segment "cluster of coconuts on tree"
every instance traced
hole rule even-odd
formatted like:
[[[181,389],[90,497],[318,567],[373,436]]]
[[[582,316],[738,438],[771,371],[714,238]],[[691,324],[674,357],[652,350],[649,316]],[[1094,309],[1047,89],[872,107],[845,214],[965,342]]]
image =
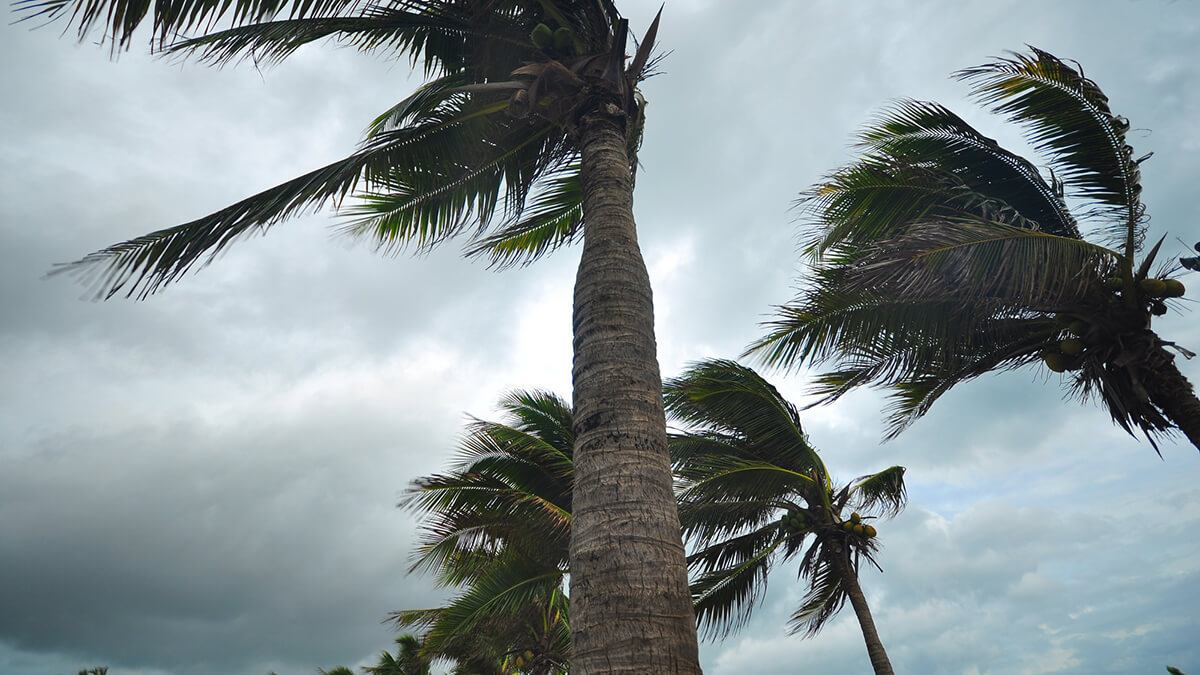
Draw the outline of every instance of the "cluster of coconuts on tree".
[[[807,531],[807,521],[803,512],[795,511],[788,510],[779,520],[780,525],[788,534],[799,534]]]
[[[564,26],[554,29],[544,23],[540,23],[535,26],[530,35],[530,39],[536,48],[543,51],[552,56],[568,56],[579,55],[582,50],[574,32],[570,27]]]
[[[877,534],[876,530],[873,526],[861,523],[861,517],[857,512],[853,512],[848,520],[843,522],[842,526],[845,531],[867,538],[874,538]]]
[[[1041,351],[1041,356],[1048,369],[1058,373],[1081,368],[1084,352],[1089,346],[1084,338],[1088,335],[1091,328],[1090,323],[1082,319],[1060,314],[1056,318],[1061,322],[1066,323],[1065,329],[1069,337],[1053,342]],[[1150,314],[1160,316],[1166,313],[1167,307],[1163,299],[1183,296],[1186,291],[1184,284],[1177,279],[1144,278],[1137,283],[1136,287],[1147,301]],[[1104,280],[1105,288],[1115,293],[1123,291],[1125,283],[1123,278],[1116,276]]]

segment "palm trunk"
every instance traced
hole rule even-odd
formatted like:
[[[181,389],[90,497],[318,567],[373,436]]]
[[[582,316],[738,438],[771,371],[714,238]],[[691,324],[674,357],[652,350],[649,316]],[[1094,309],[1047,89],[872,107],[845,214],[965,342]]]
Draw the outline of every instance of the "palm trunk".
[[[857,575],[844,552],[834,558],[841,581],[857,617],[864,638],[871,663],[876,675],[895,675],[878,634],[868,605],[857,579]]]
[[[1148,364],[1151,376],[1145,378],[1144,386],[1151,401],[1161,409],[1166,417],[1178,427],[1196,448],[1200,450],[1200,403],[1191,384],[1175,365],[1173,355],[1157,344],[1152,348]]]
[[[650,282],[638,245],[632,210],[632,178],[626,148],[624,113],[585,115],[577,129],[581,158],[585,221],[584,244],[575,287],[573,393],[575,429],[573,519],[570,558],[570,622],[572,634],[572,673],[700,673],[694,613],[688,588],[685,557],[669,465],[660,374],[657,361]]]

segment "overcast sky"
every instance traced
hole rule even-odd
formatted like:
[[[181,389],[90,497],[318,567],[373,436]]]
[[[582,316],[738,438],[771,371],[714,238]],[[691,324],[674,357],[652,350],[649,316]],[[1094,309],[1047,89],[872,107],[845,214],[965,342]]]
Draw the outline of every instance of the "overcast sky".
[[[110,61],[107,49],[24,24],[0,26],[0,476],[0,674],[68,673],[97,665],[136,675],[315,673],[318,667],[368,664],[392,642],[388,611],[429,606],[441,597],[427,577],[406,576],[415,522],[393,506],[411,479],[443,468],[468,413],[488,418],[503,391],[518,387],[570,392],[570,295],[578,249],[564,250],[531,267],[496,273],[461,258],[454,244],[426,258],[389,258],[334,235],[331,213],[308,215],[234,247],[213,264],[146,301],[89,302],[68,278],[43,279],[46,270],[108,244],[192,219],[351,152],[367,122],[413,89],[408,65],[318,43],[263,73],[248,64],[217,69],[148,58],[144,43]],[[1018,137],[999,120],[978,111],[948,74],[1029,43],[1080,63],[1133,125],[1136,153],[1155,152],[1142,170],[1153,239],[1167,234],[1163,255],[1183,255],[1200,236],[1194,205],[1200,170],[1200,8],[1195,2],[1092,0],[1071,2],[668,0],[659,36],[670,56],[643,89],[650,103],[635,209],[655,291],[660,361],[667,377],[703,356],[734,357],[755,337],[772,306],[789,300],[800,268],[791,203],[799,191],[851,159],[851,135],[892,99],[939,100],[1005,144]],[[1162,673],[1167,663],[1200,674],[1196,609],[1200,591],[1200,454],[1185,442],[1163,442],[1161,461],[1146,442],[1123,434],[1098,407],[1063,400],[1057,376],[1031,369],[959,386],[898,440],[881,445],[881,395],[868,390],[805,414],[806,427],[830,469],[844,480],[894,464],[907,465],[911,502],[903,516],[879,526],[883,572],[865,571],[863,584],[897,673]],[[789,568],[771,577],[769,596],[745,631],[701,649],[708,674],[869,672],[865,648],[850,609],[814,639],[787,636],[783,625],[804,592]],[[1200,352],[1194,303],[1155,322],[1160,334]],[[638,33],[646,28],[659,0],[620,2]],[[788,396],[802,401],[806,374],[767,373]],[[1200,380],[1198,359],[1180,366],[1193,381]],[[1200,273],[1182,277],[1197,298]]]

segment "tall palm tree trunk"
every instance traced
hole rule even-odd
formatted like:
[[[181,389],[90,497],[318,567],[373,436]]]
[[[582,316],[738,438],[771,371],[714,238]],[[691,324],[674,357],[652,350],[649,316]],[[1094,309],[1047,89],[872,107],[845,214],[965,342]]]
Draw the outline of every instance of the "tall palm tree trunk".
[[[841,551],[834,559],[841,580],[851,604],[855,612],[864,638],[871,663],[876,675],[895,675],[878,634],[866,599],[857,579],[857,575],[850,564],[845,551]]]
[[[1161,408],[1166,417],[1178,427],[1196,448],[1200,450],[1200,404],[1192,385],[1180,371],[1175,364],[1173,355],[1157,343],[1151,350],[1148,361],[1150,376],[1145,378],[1144,386],[1151,401]]]
[[[660,372],[657,361],[650,282],[638,245],[632,210],[632,177],[626,147],[624,114],[602,104],[599,113],[584,116],[578,129],[582,167],[581,177],[586,219],[583,250],[576,282],[574,302],[574,360],[575,480],[570,567],[570,622],[572,634],[572,673],[700,673],[695,618],[687,582],[686,563],[669,465]]]

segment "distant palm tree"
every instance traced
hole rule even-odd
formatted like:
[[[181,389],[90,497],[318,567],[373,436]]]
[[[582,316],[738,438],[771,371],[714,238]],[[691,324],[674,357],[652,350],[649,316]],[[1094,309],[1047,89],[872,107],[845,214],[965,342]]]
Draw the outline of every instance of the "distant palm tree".
[[[574,666],[577,672],[699,672],[697,644],[667,453],[649,277],[639,248],[632,208],[633,175],[646,106],[636,86],[651,73],[657,17],[630,60],[626,55],[630,27],[611,0],[184,0],[152,3],[121,0],[15,0],[24,17],[65,18],[83,40],[94,27],[110,32],[113,48],[127,46],[144,21],[155,44],[172,54],[193,55],[218,65],[244,58],[274,64],[309,42],[329,38],[366,52],[387,52],[422,62],[429,81],[375,120],[358,152],[198,219],[110,246],[66,267],[92,280],[103,297],[123,292],[142,298],[212,259],[234,240],[265,230],[292,216],[354,194],[363,197],[347,230],[375,241],[381,248],[426,250],[462,234],[470,252],[502,266],[526,262],[581,238],[584,242],[575,285],[573,395],[577,415],[579,471],[573,550]],[[201,35],[172,42],[196,29]],[[636,537],[624,527],[637,522]]]
[[[801,201],[816,222],[807,246],[814,269],[799,296],[780,310],[768,333],[749,350],[769,364],[798,367],[802,364],[833,362],[836,368],[819,376],[817,391],[830,401],[863,384],[892,388],[888,437],[898,434],[954,385],[986,373],[1042,363],[1054,372],[1069,372],[1071,396],[1099,398],[1122,429],[1143,431],[1154,445],[1154,436],[1179,430],[1200,449],[1200,401],[1166,348],[1193,355],[1151,331],[1151,321],[1185,290],[1165,263],[1152,272],[1161,241],[1138,260],[1146,230],[1139,164],[1127,139],[1130,121],[1111,112],[1102,90],[1078,68],[1033,47],[1029,52],[957,72],[981,103],[1025,128],[1028,139],[1050,165],[1045,176],[1029,161],[1005,149],[938,103],[902,101],[859,135],[863,156],[810,189]]]
[[[419,556],[413,570],[433,570],[440,585],[465,589],[443,608],[394,612],[393,618],[399,625],[424,631],[422,655],[457,660],[468,672],[495,673],[521,672],[542,675],[566,672],[569,655],[568,601],[564,589],[572,522],[574,424],[570,405],[552,393],[519,391],[509,394],[499,403],[506,416],[501,423],[474,420],[469,426],[450,471],[415,480],[402,505],[419,510],[424,515],[421,527]]]
[[[895,466],[837,487],[801,427],[797,409],[754,371],[729,360],[703,361],[664,385],[668,415],[687,427],[687,433],[671,436],[672,457],[679,482],[680,515],[686,537],[698,548],[688,560],[697,573],[692,586],[698,621],[710,634],[724,635],[746,624],[756,603],[764,597],[770,571],[783,562],[800,555],[800,576],[809,587],[803,603],[788,622],[793,632],[817,633],[849,601],[856,613],[875,673],[893,673],[857,577],[861,559],[872,561],[878,547],[875,528],[862,520],[898,514],[906,502],[903,467]]]
[[[430,675],[431,671],[429,661],[421,655],[421,642],[415,635],[406,634],[396,638],[397,652],[394,656],[385,650],[381,654],[377,666],[364,667],[364,672],[370,675]]]

